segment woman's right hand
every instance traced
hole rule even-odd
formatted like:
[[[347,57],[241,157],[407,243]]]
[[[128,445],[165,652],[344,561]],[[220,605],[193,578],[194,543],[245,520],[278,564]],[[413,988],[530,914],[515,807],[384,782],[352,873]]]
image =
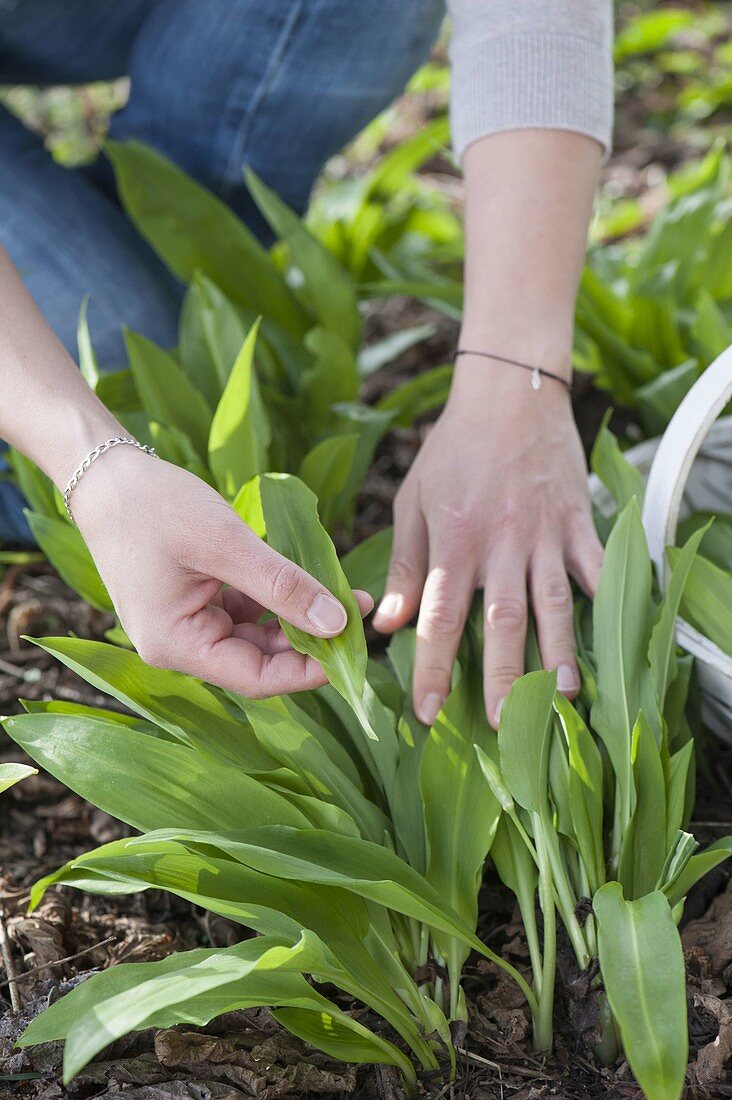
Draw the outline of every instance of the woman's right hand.
[[[292,649],[276,619],[264,625],[257,625],[267,609],[315,637],[334,637],[344,629],[347,619],[345,608],[322,584],[271,548],[247,527],[222,497],[193,474],[128,446],[117,446],[92,465],[79,482],[70,501],[74,517],[94,559],[123,626],[142,658],[153,666],[176,669],[249,697],[256,698],[316,688],[328,682],[317,661]],[[366,592],[355,593],[363,615],[374,605]]]

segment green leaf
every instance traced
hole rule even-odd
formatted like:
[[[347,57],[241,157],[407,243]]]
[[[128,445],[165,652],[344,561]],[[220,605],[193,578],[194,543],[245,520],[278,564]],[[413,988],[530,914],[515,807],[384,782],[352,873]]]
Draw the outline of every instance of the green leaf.
[[[683,1091],[688,1053],[684,959],[680,939],[668,902],[658,890],[637,901],[624,901],[621,885],[611,882],[602,887],[595,896],[593,905],[598,924],[598,941],[601,972],[611,1009],[619,1025],[626,1056],[647,1100],[679,1100]]]
[[[67,520],[26,510],[25,514],[36,542],[67,585],[77,592],[85,601],[98,610],[113,613],[114,607],[90,553],[79,530]]]
[[[259,480],[259,476],[255,476],[241,486],[232,503],[232,508],[239,516],[254,532],[259,538],[265,538],[266,530],[262,508]]]
[[[379,400],[377,407],[382,410],[396,413],[394,423],[402,427],[409,427],[418,418],[437,409],[442,408],[448,398],[453,372],[453,365],[443,365],[420,373],[415,377],[390,390],[386,395]]]
[[[31,713],[4,718],[3,725],[9,736],[50,773],[102,809],[140,830],[172,826],[218,830],[272,822],[307,825],[309,821],[287,799],[229,764],[222,763],[179,744],[156,739],[119,724],[77,715]]]
[[[716,841],[703,851],[691,856],[684,870],[668,891],[669,902],[673,907],[684,898],[695,884],[723,862],[732,857],[732,836],[725,836]]]
[[[356,432],[328,437],[317,444],[304,456],[297,475],[315,494],[318,499],[321,521],[326,529],[331,527],[337,502],[347,485],[360,437]]]
[[[577,711],[563,695],[557,693],[553,702],[567,739],[569,767],[569,784],[568,788],[569,810],[579,855],[584,865],[592,893],[604,882],[606,877],[603,830],[603,774],[602,759],[594,739]]]
[[[160,153],[136,141],[119,142],[107,141],[105,149],[114,169],[119,194],[126,211],[140,232],[178,279],[187,284],[199,270],[231,298],[270,318],[295,337],[301,338],[309,326],[305,315],[262,246],[226,204],[193,180]]]
[[[168,1028],[182,1022],[203,1026],[216,1016],[233,1010],[262,1005],[288,1006],[303,1023],[311,1013],[319,1022],[324,1040],[328,1036],[328,1020],[342,1040],[350,1032],[364,1054],[369,1051],[380,1061],[401,1065],[405,1060],[388,1041],[378,1039],[362,1025],[352,1022],[343,1012],[316,991],[301,977],[322,954],[313,935],[305,932],[291,948],[273,937],[260,937],[229,948],[183,952],[155,963],[125,964],[93,976],[33,1021],[21,1038],[22,1046],[48,1041],[47,1035],[67,1039],[64,1062],[64,1080],[68,1083],[98,1052],[120,1036],[150,1027]],[[318,1024],[314,1023],[310,1029],[313,1042],[318,1045]]]
[[[472,926],[465,922],[445,897],[417,872],[386,847],[360,838],[341,836],[322,830],[274,826],[224,833],[166,830],[133,840],[128,846],[132,849],[168,840],[195,845],[203,855],[214,847],[248,868],[279,878],[340,888],[455,936],[481,952],[486,950],[472,933]]]
[[[385,589],[393,539],[393,529],[389,527],[377,532],[355,546],[343,558],[341,564],[348,581],[352,588],[366,590],[376,602],[381,598]]]
[[[248,771],[269,771],[275,764],[274,760],[259,746],[246,723],[227,708],[219,695],[198,680],[175,671],[150,667],[135,653],[113,645],[71,637],[33,639],[34,643],[58,659],[97,689],[114,697],[127,708],[165,730],[177,740],[206,756],[213,756]]]
[[[530,812],[540,814],[547,800],[547,785],[550,747],[553,725],[553,702],[556,689],[556,672],[530,672],[515,681],[502,707],[498,733],[501,769],[505,782],[517,803]],[[533,762],[530,768],[525,765],[527,761]]]
[[[365,838],[381,843],[390,826],[386,817],[364,794],[357,770],[345,751],[333,735],[317,723],[289,697],[262,700],[242,700],[242,704],[261,745],[266,748],[278,762],[303,778],[313,796],[338,806],[353,818]]]
[[[95,390],[100,377],[100,373],[97,359],[92,344],[88,324],[87,315],[89,296],[88,294],[83,299],[79,314],[77,329],[77,341],[80,371],[83,377],[91,389]]]
[[[436,328],[434,324],[424,324],[389,333],[374,343],[368,344],[360,350],[358,358],[359,373],[363,377],[367,377],[401,357],[406,351],[435,334]]]
[[[694,358],[664,371],[656,378],[639,387],[636,391],[636,398],[646,432],[650,436],[662,434],[682,400],[699,377],[700,371],[698,361]]]
[[[65,520],[66,514],[62,502],[60,509],[57,500],[57,492],[51,480],[21,453],[13,448],[9,448],[7,452],[8,461],[20,489],[34,512],[54,517],[62,515]]]
[[[182,304],[179,327],[179,356],[181,365],[193,384],[202,394],[211,408],[216,408],[227,383],[234,363],[246,338],[246,328],[237,308],[213,282],[197,271]]]
[[[366,679],[367,650],[360,612],[354,596],[341,567],[333,544],[319,521],[315,495],[298,479],[290,475],[269,474],[260,478],[260,489],[268,542],[279,552],[299,565],[323,584],[345,607],[348,617],[347,626],[341,634],[331,639],[316,638],[282,620],[282,627],[288,639],[296,650],[309,655],[319,662],[332,685],[350,705],[368,736],[376,738],[363,703]]]
[[[13,763],[0,763],[0,794],[30,775],[38,774],[37,769],[28,765]]]
[[[480,677],[472,667],[466,667],[438,715],[423,749],[419,776],[429,857],[426,876],[446,905],[457,912],[468,927],[473,928],[477,921],[478,896],[485,860],[494,838],[502,807],[486,783],[480,770],[476,767],[475,744],[486,750],[495,744],[495,737],[487,722]],[[460,972],[468,954],[464,943],[443,935],[436,937],[440,952],[446,960],[450,974],[452,995],[451,1014],[456,1012]]]
[[[249,479],[267,469],[271,430],[268,418],[262,402],[253,362],[254,352],[259,326],[258,321],[250,331],[237,357],[214,415],[208,440],[209,465],[216,477],[219,489],[227,498],[233,498]]]
[[[704,532],[699,551],[703,556],[722,569],[732,571],[732,514],[716,514],[709,512],[695,512],[679,523],[677,530],[677,543],[683,545],[695,531],[703,528]]]
[[[699,530],[691,535],[678,557],[670,577],[665,595],[652,630],[649,644],[648,657],[657,700],[659,708],[663,710],[667,690],[670,683],[674,680],[677,670],[675,634],[676,622],[688,577],[701,542],[709,527]]]
[[[308,1044],[324,1051],[334,1058],[353,1064],[388,1064],[404,1069],[405,1058],[392,1043],[370,1031],[352,1017],[342,1014],[339,1018],[325,1011],[317,1012],[296,1008],[279,1008],[271,1015],[289,1031]]]
[[[691,335],[703,363],[708,364],[717,358],[732,342],[732,327],[707,288],[701,288],[694,306],[694,317],[691,327]]]
[[[732,575],[698,555],[691,563],[681,602],[681,615],[727,654],[732,655]],[[681,559],[682,551],[675,547],[668,547],[667,553],[671,566],[676,568]]]
[[[606,746],[616,777],[624,827],[629,822],[633,807],[633,792],[631,751],[633,732],[642,703],[650,687],[647,659],[651,586],[651,565],[637,500],[633,498],[620,514],[608,540],[593,610],[593,643],[597,672],[597,699],[591,710],[592,726]]]
[[[636,794],[634,811],[624,834],[620,857],[618,877],[629,900],[644,896],[657,888],[665,864],[668,849],[665,812],[666,784],[659,750],[653,732],[644,715],[640,711],[633,733],[632,757],[634,786]]]
[[[597,435],[592,449],[590,462],[591,468],[598,477],[613,498],[620,512],[634,496],[642,505],[645,489],[643,480],[638,470],[625,459],[618,445],[616,438],[607,427],[608,413]]]
[[[181,430],[188,436],[201,457],[205,458],[212,414],[202,395],[194,387],[180,367],[171,356],[141,335],[126,330],[125,339],[132,374],[144,410],[151,419]]]
[[[287,245],[293,261],[303,275],[307,294],[311,301],[316,315],[325,328],[342,337],[351,347],[356,348],[360,339],[361,323],[355,290],[349,274],[326,248],[312,235],[298,216],[248,167],[244,169],[246,183],[258,207],[279,239]]]
[[[616,37],[614,49],[614,58],[616,63],[638,54],[654,52],[663,49],[678,32],[694,25],[694,13],[678,8],[672,8],[665,10],[650,10],[637,15],[629,21]]]

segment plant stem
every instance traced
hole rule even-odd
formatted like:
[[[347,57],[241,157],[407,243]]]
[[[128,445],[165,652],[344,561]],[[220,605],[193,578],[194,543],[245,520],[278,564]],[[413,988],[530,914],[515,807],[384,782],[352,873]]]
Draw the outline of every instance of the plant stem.
[[[541,987],[538,1002],[538,1010],[534,1019],[534,1045],[537,1050],[548,1053],[551,1049],[553,1040],[553,1013],[556,964],[556,921],[552,875],[552,868],[549,856],[544,826],[539,814],[533,814],[533,823],[539,867],[539,896],[543,917],[544,932],[543,937],[543,965],[541,973]]]

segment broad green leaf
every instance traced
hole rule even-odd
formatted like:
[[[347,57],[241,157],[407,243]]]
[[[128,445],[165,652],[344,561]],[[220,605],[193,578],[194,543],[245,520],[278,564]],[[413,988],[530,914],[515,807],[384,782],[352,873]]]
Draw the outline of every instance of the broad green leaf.
[[[25,1046],[67,1037],[64,1072],[66,1082],[111,1041],[133,1030],[155,1027],[167,1028],[182,1022],[203,1026],[225,1012],[262,1005],[286,1006],[303,1028],[312,1013],[311,1040],[317,1046],[320,1031],[325,1042],[331,1026],[344,1044],[348,1033],[368,1061],[367,1051],[377,1060],[401,1065],[405,1060],[393,1046],[350,1018],[313,989],[301,975],[317,958],[312,935],[306,932],[291,948],[272,937],[260,937],[229,948],[201,949],[179,953],[159,962],[121,965],[91,977],[31,1023],[19,1041]]]
[[[260,743],[283,765],[303,778],[312,795],[326,803],[333,803],[349,814],[357,824],[363,837],[381,843],[390,826],[386,817],[364,794],[355,768],[336,739],[298,707],[295,701],[284,697],[264,700],[243,700],[243,706]]]
[[[112,411],[118,414],[125,412],[140,411],[142,406],[130,369],[123,369],[113,372],[105,373],[101,375],[96,387],[96,394],[103,403]]]
[[[664,769],[666,782],[666,843],[667,849],[671,848],[678,832],[688,824],[686,812],[690,772],[693,776],[694,756],[694,742],[692,738],[669,758]]]
[[[216,285],[199,272],[196,272],[185,296],[181,310],[179,329],[179,356],[181,365],[193,384],[202,393],[211,409],[216,407],[227,383],[232,368],[246,338],[246,328],[236,307]]]
[[[333,411],[341,421],[341,430],[345,433],[358,432],[359,440],[346,484],[339,496],[336,506],[336,512],[341,517],[353,509],[353,502],[365,479],[372,462],[377,445],[389,428],[392,420],[392,413],[380,411],[358,403],[340,403],[333,406]]]
[[[181,430],[188,436],[201,457],[205,458],[212,414],[203,396],[195,388],[181,368],[171,356],[141,335],[127,331],[125,337],[131,370],[142,405],[150,419]]]
[[[49,516],[67,516],[61,500],[61,509],[57,503],[57,497],[55,487],[49,478],[28,459],[18,451],[10,447],[7,452],[7,459],[20,489],[30,506],[33,512]]]
[[[515,681],[502,707],[498,733],[501,771],[507,786],[516,802],[529,812],[540,813],[546,803],[550,745],[553,727],[553,701],[556,689],[556,672],[530,672]],[[532,767],[527,767],[527,761],[532,761]]]
[[[568,794],[570,814],[579,855],[584,865],[592,893],[606,880],[603,826],[603,775],[602,758],[593,737],[575,708],[563,695],[556,693],[554,703],[567,740],[569,763],[569,781]]]
[[[265,538],[266,532],[262,507],[259,481],[259,477],[255,476],[241,486],[232,503],[232,508],[239,516],[254,532],[259,538]]]
[[[319,963],[318,974],[321,981],[332,981],[382,1014],[410,1042],[418,1043],[414,1019],[394,989],[407,990],[411,981],[398,958],[396,945],[387,920],[379,931],[393,942],[386,948],[369,934],[374,917],[365,901],[357,895],[334,887],[275,878],[231,860],[215,858],[209,847],[204,855],[171,841],[154,842],[147,838],[133,849],[130,841],[114,842],[77,859],[34,887],[32,902],[37,905],[44,890],[55,883],[67,883],[88,890],[95,887],[91,877],[166,890],[264,934],[291,937],[298,935],[303,927],[313,931],[333,953],[333,964]]]
[[[593,610],[593,634],[594,656],[597,668],[597,700],[591,710],[592,726],[606,746],[617,780],[623,825],[627,825],[633,810],[633,789],[631,751],[633,731],[644,697],[650,689],[647,656],[651,586],[651,566],[637,500],[633,499],[621,513],[608,540]]]
[[[175,743],[159,740],[121,725],[84,716],[30,713],[4,718],[4,727],[9,736],[46,770],[100,808],[140,830],[178,826],[213,830],[280,822],[304,826],[309,820],[281,795],[237,769]]]
[[[385,1064],[398,1066],[410,1080],[414,1072],[409,1062],[392,1043],[371,1031],[353,1017],[343,1014],[335,1016],[324,1010],[318,1012],[305,1009],[287,1007],[276,1009],[272,1014],[286,1029],[308,1044],[324,1051],[333,1057],[352,1064]],[[411,1067],[406,1071],[405,1063]]]
[[[675,679],[677,669],[675,636],[676,622],[688,577],[700,544],[708,528],[704,528],[691,535],[678,557],[669,579],[665,595],[651,632],[648,653],[648,658],[658,706],[662,711],[669,684]]]
[[[334,511],[337,501],[347,484],[359,441],[359,436],[356,432],[328,437],[317,444],[304,456],[297,475],[315,494],[318,499],[321,521],[326,529],[331,527],[334,517]]]
[[[691,564],[684,589],[681,604],[681,615],[727,654],[732,655],[732,575],[698,555]],[[675,547],[668,547],[667,552],[670,563],[675,569],[680,560],[681,551]]]
[[[380,600],[385,588],[393,538],[393,529],[389,527],[377,532],[358,544],[343,557],[341,564],[348,581],[352,588],[366,590],[375,601]]]
[[[423,802],[428,854],[427,878],[443,901],[457,912],[468,927],[473,928],[477,921],[477,902],[484,864],[501,814],[501,807],[476,765],[475,744],[486,750],[495,743],[495,737],[487,722],[480,677],[467,662],[460,679],[449,695],[430,731],[423,749],[419,778]],[[436,940],[449,968],[453,992],[451,1013],[455,1011],[460,971],[468,955],[464,943],[440,934]]]
[[[310,233],[303,222],[250,168],[245,168],[245,176],[247,185],[261,212],[280,241],[286,244],[293,261],[304,277],[305,291],[312,304],[316,315],[325,328],[339,335],[355,349],[360,337],[361,324],[356,294],[349,274],[335,259],[331,253]]]
[[[227,498],[233,498],[245,483],[253,477],[267,469],[271,430],[267,414],[263,405],[255,372],[253,359],[259,325],[257,322],[250,331],[237,357],[212,420],[208,441],[209,464],[216,477],[219,489]]]
[[[732,342],[732,327],[707,288],[701,288],[694,306],[693,321],[691,327],[691,335],[703,363],[712,363]]]
[[[664,48],[677,33],[693,25],[694,17],[692,12],[679,8],[645,11],[638,14],[626,24],[616,37],[614,49],[614,58],[617,63],[638,54],[651,53]]]
[[[89,295],[85,295],[81,305],[77,327],[77,341],[80,371],[83,377],[91,389],[95,390],[100,377],[98,362],[94,351],[89,330],[87,316]]]
[[[681,942],[667,899],[658,890],[637,901],[624,901],[621,885],[611,882],[602,887],[595,896],[593,906],[597,920],[600,967],[610,1006],[619,1026],[626,1056],[647,1100],[679,1100],[683,1091],[688,1052],[685,973]]]
[[[616,438],[607,427],[608,415],[596,436],[591,455],[591,469],[599,478],[613,498],[620,512],[634,496],[641,505],[645,491],[644,483],[639,471],[628,462],[621,453]]]
[[[258,745],[247,724],[227,708],[218,694],[196,679],[175,671],[153,668],[145,664],[137,654],[109,644],[69,637],[33,639],[35,643],[62,662],[97,689],[111,695],[135,713],[166,730],[177,740],[205,755],[216,756],[247,771],[268,771],[276,764],[271,756]]]
[[[267,474],[260,479],[260,489],[268,542],[278,551],[310,573],[335,595],[346,609],[348,620],[345,630],[333,639],[316,638],[281,619],[282,628],[294,648],[311,656],[319,662],[331,683],[349,704],[370,737],[376,737],[365,709],[363,700],[366,680],[367,651],[361,616],[354,596],[341,567],[333,544],[319,521],[315,495],[298,479],[288,475]]]
[[[631,819],[624,833],[620,857],[618,876],[628,900],[639,898],[656,889],[662,874],[668,852],[665,808],[666,786],[661,758],[654,734],[644,715],[640,711],[633,733],[632,757],[635,806]]]
[[[331,430],[334,406],[341,402],[351,403],[357,400],[360,385],[355,354],[352,348],[341,336],[321,326],[317,326],[308,332],[304,342],[305,349],[312,355],[312,364],[300,379],[298,388],[302,393],[307,419],[307,429],[313,438],[320,434]]]
[[[114,169],[119,194],[126,211],[140,232],[178,279],[189,283],[198,270],[207,276],[231,298],[272,319],[298,339],[309,327],[304,313],[262,246],[226,204],[192,179],[161,154],[137,141],[118,142],[108,141],[105,148]]]
[[[361,349],[358,356],[358,362],[359,372],[362,377],[367,377],[400,357],[409,349],[435,334],[436,329],[433,324],[424,324],[391,332],[374,343],[368,344]]]
[[[452,365],[443,365],[420,373],[415,377],[390,390],[378,403],[378,409],[395,413],[394,423],[402,427],[409,427],[418,418],[443,406],[449,394],[453,371]]]
[[[99,707],[93,707],[64,700],[32,700],[20,699],[19,701],[27,713],[57,714],[66,715],[91,717],[107,722],[116,723],[148,735],[170,741],[176,740],[170,734],[151,723],[132,715]]]
[[[697,359],[688,359],[687,361],[670,369],[665,370],[654,379],[636,389],[636,398],[646,432],[650,436],[662,434],[682,400],[699,377],[700,369]]]
[[[25,514],[34,537],[42,551],[66,583],[93,607],[101,611],[114,612],[114,607],[90,553],[78,528],[64,519],[26,510]]]
[[[691,856],[684,870],[668,892],[669,903],[674,906],[686,896],[693,886],[716,867],[732,857],[732,836],[726,836],[717,840],[703,851]]]
[[[166,830],[133,840],[127,847],[134,849],[168,840],[196,846],[203,856],[214,847],[245,866],[277,878],[340,888],[457,937],[483,954],[486,950],[471,930],[473,926],[464,921],[445,896],[387,847],[359,838],[340,836],[321,830],[274,826],[224,833]]]
[[[703,556],[722,569],[732,571],[732,514],[716,514],[709,512],[695,512],[679,523],[677,530],[677,542],[682,545],[696,531],[703,527],[704,532],[699,551]]]
[[[25,778],[31,775],[37,774],[37,769],[25,764],[9,763],[0,763],[0,794]]]

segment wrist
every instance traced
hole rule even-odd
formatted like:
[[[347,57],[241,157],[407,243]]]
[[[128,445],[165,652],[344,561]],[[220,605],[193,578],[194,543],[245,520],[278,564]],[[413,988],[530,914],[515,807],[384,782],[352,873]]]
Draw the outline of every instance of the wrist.
[[[90,391],[90,400],[79,403],[61,411],[58,418],[63,427],[56,433],[51,446],[44,451],[41,466],[60,491],[64,491],[70,479],[88,454],[107,439],[128,434],[119,422]]]
[[[527,415],[529,411],[541,415],[542,410],[554,412],[559,408],[571,408],[571,365],[566,361],[544,358],[520,359],[517,355],[460,344],[460,354],[456,356],[450,399],[453,403],[461,403],[482,414],[498,413],[505,416],[507,409],[519,409]]]

